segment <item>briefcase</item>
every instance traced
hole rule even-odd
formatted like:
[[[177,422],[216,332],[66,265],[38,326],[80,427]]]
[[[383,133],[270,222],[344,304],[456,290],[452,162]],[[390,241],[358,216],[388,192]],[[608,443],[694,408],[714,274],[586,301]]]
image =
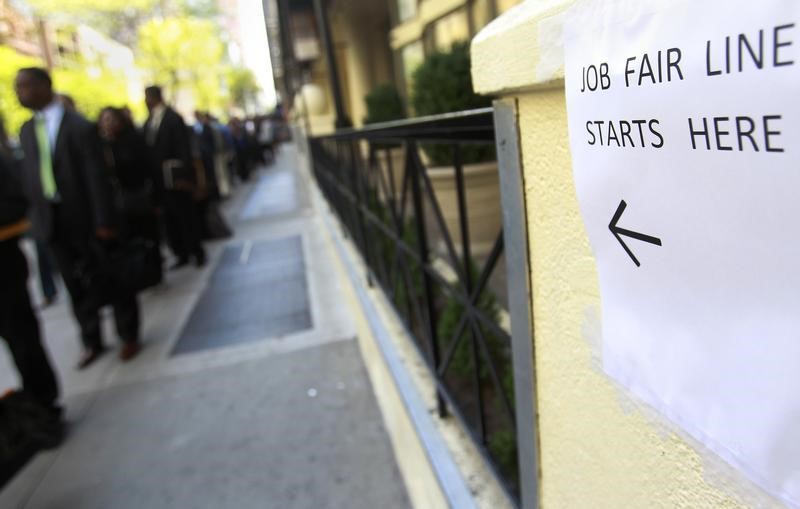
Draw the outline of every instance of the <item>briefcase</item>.
[[[192,190],[194,186],[194,171],[193,167],[188,167],[182,160],[176,159],[168,159],[163,162],[162,169],[163,187],[167,190],[176,190],[185,191]]]

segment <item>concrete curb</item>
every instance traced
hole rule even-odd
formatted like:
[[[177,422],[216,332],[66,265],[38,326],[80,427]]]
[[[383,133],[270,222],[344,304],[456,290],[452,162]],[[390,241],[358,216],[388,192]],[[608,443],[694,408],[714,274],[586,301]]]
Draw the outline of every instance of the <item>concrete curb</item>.
[[[345,268],[370,328],[397,389],[401,396],[407,413],[412,422],[442,491],[450,507],[460,509],[470,509],[477,508],[474,498],[451,454],[430,416],[427,408],[393,343],[390,332],[379,311],[368,294],[363,280],[356,268],[359,263],[346,248],[336,225],[329,213],[322,213],[330,237]]]

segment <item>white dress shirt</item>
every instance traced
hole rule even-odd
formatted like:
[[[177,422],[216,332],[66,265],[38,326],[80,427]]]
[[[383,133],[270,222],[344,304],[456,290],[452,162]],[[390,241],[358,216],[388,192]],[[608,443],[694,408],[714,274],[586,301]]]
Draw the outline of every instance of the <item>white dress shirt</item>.
[[[153,107],[151,120],[146,135],[146,140],[149,145],[154,145],[160,125],[163,119],[164,114],[166,110],[166,107],[163,103]]]
[[[51,153],[55,153],[56,144],[61,124],[65,112],[63,105],[55,98],[50,104],[35,114],[39,117],[44,119],[48,135],[48,139]]]

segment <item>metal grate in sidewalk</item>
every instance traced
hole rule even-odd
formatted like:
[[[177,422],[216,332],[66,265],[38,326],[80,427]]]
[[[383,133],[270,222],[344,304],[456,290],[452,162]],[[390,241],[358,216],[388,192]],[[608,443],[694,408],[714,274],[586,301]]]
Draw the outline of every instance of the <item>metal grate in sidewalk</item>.
[[[265,217],[291,213],[300,207],[296,177],[293,171],[286,169],[274,169],[263,175],[260,179],[240,214],[240,220],[250,220]]]
[[[312,323],[301,236],[294,236],[281,239],[250,242],[226,247],[205,291],[196,305],[173,350],[174,355],[228,346],[282,336],[311,328]]]

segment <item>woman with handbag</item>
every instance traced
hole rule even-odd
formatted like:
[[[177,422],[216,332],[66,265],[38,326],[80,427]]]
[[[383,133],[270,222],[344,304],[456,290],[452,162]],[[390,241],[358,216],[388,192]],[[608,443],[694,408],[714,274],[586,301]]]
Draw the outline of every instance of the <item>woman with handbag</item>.
[[[106,107],[101,112],[98,119],[98,130],[103,158],[116,192],[119,211],[122,215],[124,233],[130,238],[145,239],[156,243],[160,243],[157,218],[158,200],[157,174],[152,163],[147,156],[147,150],[143,136],[139,133],[121,109]]]

